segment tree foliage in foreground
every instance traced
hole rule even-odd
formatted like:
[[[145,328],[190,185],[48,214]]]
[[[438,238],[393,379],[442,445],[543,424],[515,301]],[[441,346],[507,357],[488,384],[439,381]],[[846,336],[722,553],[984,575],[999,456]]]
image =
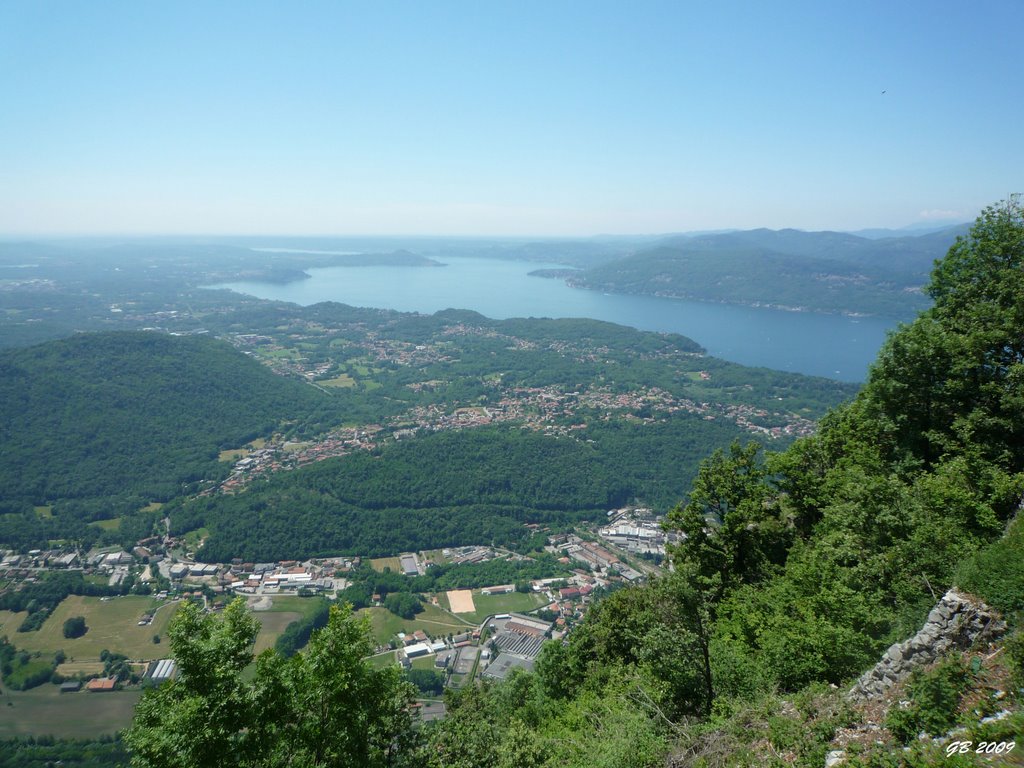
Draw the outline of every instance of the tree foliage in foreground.
[[[219,616],[208,615],[192,604],[182,605],[169,631],[171,648],[178,665],[178,678],[145,693],[137,708],[133,724],[124,735],[134,765],[155,768],[193,768],[197,766],[390,766],[412,738],[409,709],[413,688],[402,679],[397,668],[375,670],[363,660],[372,651],[367,621],[355,619],[349,607],[333,607],[326,627],[314,634],[305,653],[286,659],[271,649],[256,658],[254,674],[243,674],[253,661],[252,648],[259,624],[246,610],[242,600],[236,600]]]

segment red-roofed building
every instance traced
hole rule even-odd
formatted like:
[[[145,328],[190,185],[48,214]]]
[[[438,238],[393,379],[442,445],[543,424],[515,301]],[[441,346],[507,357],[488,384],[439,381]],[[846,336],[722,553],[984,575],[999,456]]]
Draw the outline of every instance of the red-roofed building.
[[[97,678],[87,682],[85,687],[87,691],[113,691],[117,682],[117,678]]]

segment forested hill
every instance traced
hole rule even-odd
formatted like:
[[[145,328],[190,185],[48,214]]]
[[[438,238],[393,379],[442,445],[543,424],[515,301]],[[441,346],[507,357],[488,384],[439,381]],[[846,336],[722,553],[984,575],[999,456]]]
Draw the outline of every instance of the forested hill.
[[[680,236],[670,238],[630,256],[601,264],[569,277],[572,285],[598,290],[680,297],[700,300],[771,306],[822,312],[879,315],[908,319],[929,304],[922,288],[935,260],[944,254],[963,227],[915,237],[869,239],[846,233],[758,230],[694,237]]]
[[[140,502],[165,500],[182,492],[182,486],[216,473],[218,452],[270,433],[285,421],[306,420],[333,407],[330,398],[312,387],[277,375],[225,343],[205,336],[177,337],[164,334],[139,332],[86,334],[0,354],[0,497],[7,510],[61,500],[135,497]]]

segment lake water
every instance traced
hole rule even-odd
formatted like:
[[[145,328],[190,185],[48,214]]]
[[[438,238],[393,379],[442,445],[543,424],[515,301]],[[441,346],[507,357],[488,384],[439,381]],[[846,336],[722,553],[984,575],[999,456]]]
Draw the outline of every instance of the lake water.
[[[568,287],[562,280],[529,276],[529,271],[561,265],[488,259],[444,257],[445,267],[337,267],[309,269],[310,279],[284,284],[237,282],[216,286],[263,298],[308,305],[329,300],[351,305],[428,313],[448,308],[470,309],[497,320],[513,317],[589,317],[649,330],[680,333],[697,341],[714,356],[747,365],[766,367],[861,383],[889,331],[897,322],[878,318],[856,318],[644,296],[616,295]]]

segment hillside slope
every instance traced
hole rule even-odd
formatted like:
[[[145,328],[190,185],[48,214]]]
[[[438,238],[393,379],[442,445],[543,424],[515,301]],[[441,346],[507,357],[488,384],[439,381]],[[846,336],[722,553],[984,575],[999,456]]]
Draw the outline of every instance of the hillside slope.
[[[960,228],[921,236],[873,240],[845,233],[759,230],[693,237],[673,237],[633,255],[610,261],[570,276],[569,284],[596,290],[643,294],[834,313],[865,314],[909,318],[930,303],[921,290],[935,259],[942,256],[960,232]]]
[[[0,502],[42,505],[58,500],[133,496],[146,501],[163,501],[181,492],[182,486],[217,472],[218,451],[264,436],[285,422],[295,422],[330,406],[330,398],[302,383],[281,377],[222,342],[206,337],[179,337],[143,332],[86,334],[0,354]]]

